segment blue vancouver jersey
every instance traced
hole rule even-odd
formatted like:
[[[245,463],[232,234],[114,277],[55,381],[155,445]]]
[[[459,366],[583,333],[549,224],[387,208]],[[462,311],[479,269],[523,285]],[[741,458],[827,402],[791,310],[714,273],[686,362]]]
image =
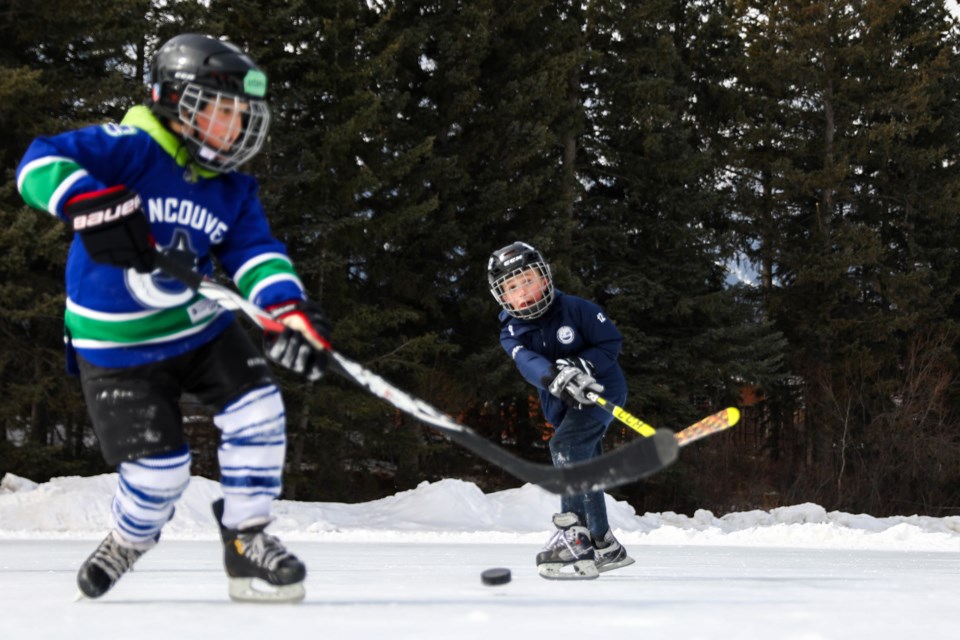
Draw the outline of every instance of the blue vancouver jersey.
[[[262,307],[304,297],[304,290],[282,243],[272,236],[258,196],[258,182],[250,175],[234,172],[218,174],[193,167],[178,139],[159,122],[145,106],[132,108],[122,121],[35,139],[17,169],[18,190],[27,203],[66,220],[62,206],[76,195],[120,185],[140,194],[156,245],[205,275],[212,274],[214,256],[247,299]],[[208,343],[232,322],[232,314],[159,271],[148,274],[92,262],[78,236],[72,239],[66,266],[66,325],[68,342],[88,361],[101,367],[129,367],[174,357]]]
[[[595,366],[594,377],[604,388],[603,397],[616,404],[624,405],[627,395],[626,380],[618,361],[623,338],[620,332],[609,319],[599,305],[587,300],[555,290],[555,299],[546,313],[538,318],[527,320],[513,318],[502,310],[499,317],[501,322],[500,342],[507,354],[511,356],[522,376],[538,389],[539,399],[545,418],[554,426],[559,425],[569,408],[544,388],[543,379],[550,374],[556,360],[561,358],[578,357],[586,359]],[[590,407],[585,409],[593,418],[608,425],[613,417],[601,407]]]

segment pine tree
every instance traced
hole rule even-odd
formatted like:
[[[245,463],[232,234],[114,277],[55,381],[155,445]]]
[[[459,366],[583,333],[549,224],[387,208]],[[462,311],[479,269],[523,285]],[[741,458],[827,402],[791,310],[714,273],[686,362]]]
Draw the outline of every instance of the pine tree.
[[[913,438],[937,437],[950,417],[941,383],[955,375],[950,350],[956,333],[947,311],[956,303],[956,267],[950,254],[957,241],[955,217],[944,214],[956,209],[955,126],[950,97],[956,66],[942,2],[785,2],[737,4],[749,53],[738,71],[744,116],[737,133],[742,143],[731,158],[746,229],[744,248],[759,261],[767,313],[790,340],[789,361],[795,383],[780,394],[778,404],[785,423],[772,429],[771,451],[784,460],[787,499],[806,499],[841,507],[855,503],[879,511],[890,508],[893,494],[905,501],[915,481],[887,483],[890,469],[873,464],[891,450],[893,425],[912,425]],[[937,345],[925,371],[906,367],[922,344]],[[924,389],[924,402],[906,402],[908,388]],[[906,474],[915,477],[926,471],[909,455]],[[802,410],[803,418],[794,432],[792,414]]]
[[[0,376],[5,393],[0,412],[9,438],[25,443],[16,449],[7,449],[0,464],[3,468],[42,480],[52,475],[103,468],[98,453],[87,446],[92,434],[76,379],[64,376],[63,331],[64,293],[62,276],[69,240],[61,225],[45,214],[26,207],[16,190],[14,171],[31,138],[120,117],[142,92],[144,2],[125,0],[107,4],[83,1],[77,2],[13,3],[0,17],[0,130],[5,171],[0,196],[2,263],[0,282],[6,312],[0,322]]]
[[[751,325],[749,311],[724,283],[728,225],[721,214],[726,205],[720,186],[723,149],[712,143],[713,131],[724,116],[715,101],[710,111],[699,103],[712,96],[705,85],[720,86],[725,77],[719,64],[708,56],[702,35],[714,34],[710,44],[719,49],[724,44],[716,35],[724,15],[711,14],[695,3],[652,2],[624,7],[619,2],[596,2],[588,15],[590,43],[596,62],[585,76],[591,118],[578,175],[588,186],[579,210],[576,254],[572,260],[590,294],[602,302],[626,335],[624,362],[630,377],[631,403],[653,419],[680,426],[707,408],[734,400],[739,385],[773,373],[762,365],[766,353],[754,349],[765,329]]]

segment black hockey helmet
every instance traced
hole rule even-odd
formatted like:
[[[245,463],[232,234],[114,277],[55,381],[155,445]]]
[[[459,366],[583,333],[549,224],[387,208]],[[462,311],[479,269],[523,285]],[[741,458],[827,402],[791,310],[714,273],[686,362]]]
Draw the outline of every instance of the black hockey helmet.
[[[213,171],[224,172],[234,169],[258,153],[266,138],[270,117],[266,100],[267,79],[265,74],[248,55],[234,45],[210,36],[189,33],[176,36],[160,46],[151,63],[149,77],[152,111],[159,116],[184,125],[182,136],[193,159],[197,164]],[[214,137],[198,118],[210,103],[216,111],[233,109],[242,113],[239,130],[231,130],[228,138]]]
[[[493,252],[490,257],[487,268],[490,291],[501,306],[510,316],[521,319],[532,319],[542,316],[553,302],[554,296],[554,287],[550,268],[539,252],[529,244],[522,242],[515,242]],[[504,298],[507,292],[519,289],[525,286],[529,287],[530,297],[520,308],[516,308]]]

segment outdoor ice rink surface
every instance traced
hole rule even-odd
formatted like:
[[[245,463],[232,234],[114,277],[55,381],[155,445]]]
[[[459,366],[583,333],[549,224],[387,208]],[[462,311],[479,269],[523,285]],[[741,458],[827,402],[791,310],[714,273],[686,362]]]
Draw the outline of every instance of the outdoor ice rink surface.
[[[851,639],[956,638],[960,632],[960,553],[759,547],[627,545],[637,563],[591,581],[547,581],[537,576],[533,561],[538,545],[511,543],[365,543],[292,541],[287,545],[309,565],[306,601],[295,605],[238,604],[228,600],[218,540],[166,540],[146,555],[101,601],[76,601],[75,573],[81,561],[96,547],[97,540],[1,539],[0,544],[0,639],[137,639],[135,640],[238,639],[439,639],[530,640],[543,638],[652,639]],[[495,565],[510,568],[514,579],[506,586],[482,586],[480,572]]]

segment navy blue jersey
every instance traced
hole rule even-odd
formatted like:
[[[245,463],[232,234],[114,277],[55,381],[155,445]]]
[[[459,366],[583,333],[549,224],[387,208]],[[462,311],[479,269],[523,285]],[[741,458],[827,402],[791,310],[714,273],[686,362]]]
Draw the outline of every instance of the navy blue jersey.
[[[500,313],[501,326],[500,341],[503,348],[512,358],[523,377],[538,389],[539,399],[545,418],[554,426],[558,425],[569,408],[544,388],[544,378],[550,376],[556,360],[561,358],[578,357],[586,359],[595,366],[594,377],[605,389],[601,396],[614,403],[624,405],[627,395],[626,379],[618,362],[623,336],[598,305],[582,298],[556,291],[554,301],[546,313],[538,318],[527,320],[513,318],[504,311]],[[585,410],[598,421],[608,425],[613,417],[600,407],[590,407]]]
[[[133,107],[121,123],[92,126],[34,140],[17,170],[18,188],[26,203],[64,219],[63,205],[73,196],[123,184],[140,195],[157,245],[203,274],[211,274],[215,257],[245,297],[262,307],[304,297],[304,290],[283,245],[271,235],[258,195],[258,184],[252,176],[234,171],[220,174],[189,167],[187,152],[178,139],[160,123],[146,107]],[[77,236],[70,246],[66,271],[66,325],[70,342],[87,360],[100,367],[128,367],[171,358],[201,346],[220,334],[231,323],[231,314],[160,271],[147,274],[93,262]]]

